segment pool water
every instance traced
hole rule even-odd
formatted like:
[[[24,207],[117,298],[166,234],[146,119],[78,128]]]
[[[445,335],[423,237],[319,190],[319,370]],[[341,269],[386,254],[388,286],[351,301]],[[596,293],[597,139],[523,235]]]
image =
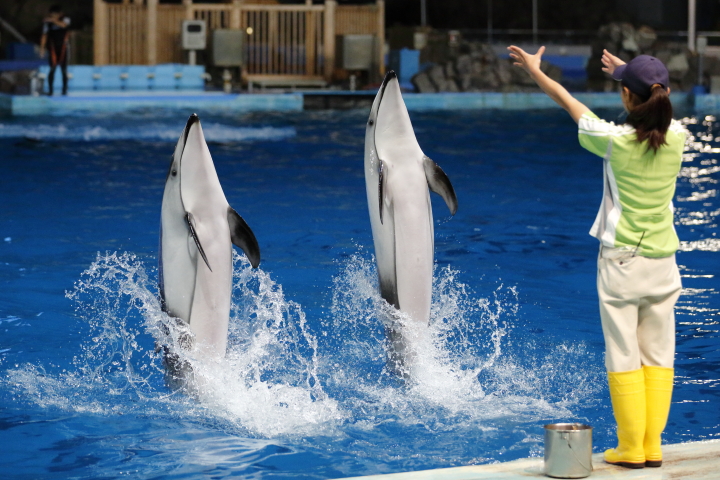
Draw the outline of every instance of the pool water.
[[[559,421],[579,421],[593,425],[594,452],[614,445],[614,424],[605,382],[602,341],[595,288],[597,241],[587,234],[602,197],[602,161],[579,148],[574,123],[561,111],[416,113],[411,115],[420,145],[448,174],[459,197],[458,213],[451,219],[442,200],[433,193],[436,245],[432,316],[420,375],[408,383],[388,372],[374,260],[362,171],[365,111],[225,116],[199,113],[226,197],[252,228],[263,252],[260,269],[253,271],[243,256],[236,254],[231,332],[227,359],[207,372],[203,391],[188,395],[168,388],[154,338],[164,317],[157,298],[157,258],[160,205],[170,154],[190,112],[158,111],[105,115],[0,119],[0,282],[0,471],[11,478],[331,478],[487,463],[543,455],[543,424]],[[720,297],[718,220],[720,168],[720,124],[712,117],[685,117],[691,135],[677,187],[676,226],[682,243],[678,258],[685,288],[677,307],[676,387],[665,442],[720,438]],[[601,112],[612,120],[620,112]]]

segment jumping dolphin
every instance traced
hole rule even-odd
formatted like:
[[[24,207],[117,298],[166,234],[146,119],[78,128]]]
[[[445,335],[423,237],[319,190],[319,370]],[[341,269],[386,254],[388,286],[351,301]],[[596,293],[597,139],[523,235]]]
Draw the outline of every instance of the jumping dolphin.
[[[254,269],[259,265],[260,255],[258,243],[252,231],[243,219],[228,203],[221,186],[197,115],[193,114],[189,118],[176,146],[166,181],[162,203],[160,241],[160,292],[163,308],[171,317],[179,318],[187,324],[194,337],[194,346],[211,357],[222,358],[226,352],[232,285],[232,243],[243,249]]]
[[[453,216],[457,211],[457,200],[454,190],[447,176],[437,164],[423,154],[415,136],[395,72],[389,70],[372,105],[366,128],[364,164],[367,195],[381,295],[389,304],[410,316],[413,321],[428,324],[430,315],[434,253],[434,230],[431,204],[428,188],[442,196]],[[390,338],[396,353],[403,349],[398,332],[389,328]]]

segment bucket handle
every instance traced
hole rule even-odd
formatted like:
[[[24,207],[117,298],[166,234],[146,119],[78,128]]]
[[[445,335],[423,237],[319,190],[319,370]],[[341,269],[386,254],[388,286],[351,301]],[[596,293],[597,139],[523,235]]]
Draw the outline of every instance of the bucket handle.
[[[566,441],[569,448],[578,464],[583,468],[589,472],[593,471],[592,463],[592,459],[590,462],[590,466],[589,468],[584,465],[582,461],[578,458],[574,450],[573,449],[569,439],[569,436],[567,432],[560,432],[560,438]]]

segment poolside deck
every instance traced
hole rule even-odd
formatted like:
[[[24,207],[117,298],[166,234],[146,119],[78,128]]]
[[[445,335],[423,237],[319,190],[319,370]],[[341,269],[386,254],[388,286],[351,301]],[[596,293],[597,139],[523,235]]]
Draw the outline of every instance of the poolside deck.
[[[303,98],[301,94],[228,94],[218,92],[171,90],[173,91],[91,91],[75,93],[71,92],[66,96],[51,96],[8,95],[0,94],[0,115],[60,115],[77,112],[118,112],[148,109],[190,109],[194,111],[242,112],[265,111],[274,111],[285,112],[302,110]]]
[[[708,480],[720,478],[720,439],[700,442],[693,442],[663,446],[664,461],[662,468],[648,468],[633,470],[607,464],[602,461],[602,453],[593,455],[593,472],[589,478],[596,480],[616,479],[649,480],[689,479],[696,480]],[[517,480],[531,478],[548,478],[543,473],[543,458],[527,458],[504,463],[431,470],[359,477],[351,478],[366,480]]]

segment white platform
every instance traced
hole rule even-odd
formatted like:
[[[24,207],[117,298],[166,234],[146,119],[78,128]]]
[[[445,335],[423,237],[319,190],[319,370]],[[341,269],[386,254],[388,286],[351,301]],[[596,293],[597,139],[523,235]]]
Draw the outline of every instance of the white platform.
[[[602,453],[593,455],[593,472],[588,479],[595,480],[617,479],[670,480],[686,479],[691,480],[713,480],[720,479],[720,440],[709,440],[709,441],[667,445],[663,445],[663,466],[659,468],[628,469],[607,464],[602,461]],[[509,462],[483,465],[368,476],[351,478],[366,480],[516,480],[532,478],[548,478],[543,473],[543,458],[528,458]]]

